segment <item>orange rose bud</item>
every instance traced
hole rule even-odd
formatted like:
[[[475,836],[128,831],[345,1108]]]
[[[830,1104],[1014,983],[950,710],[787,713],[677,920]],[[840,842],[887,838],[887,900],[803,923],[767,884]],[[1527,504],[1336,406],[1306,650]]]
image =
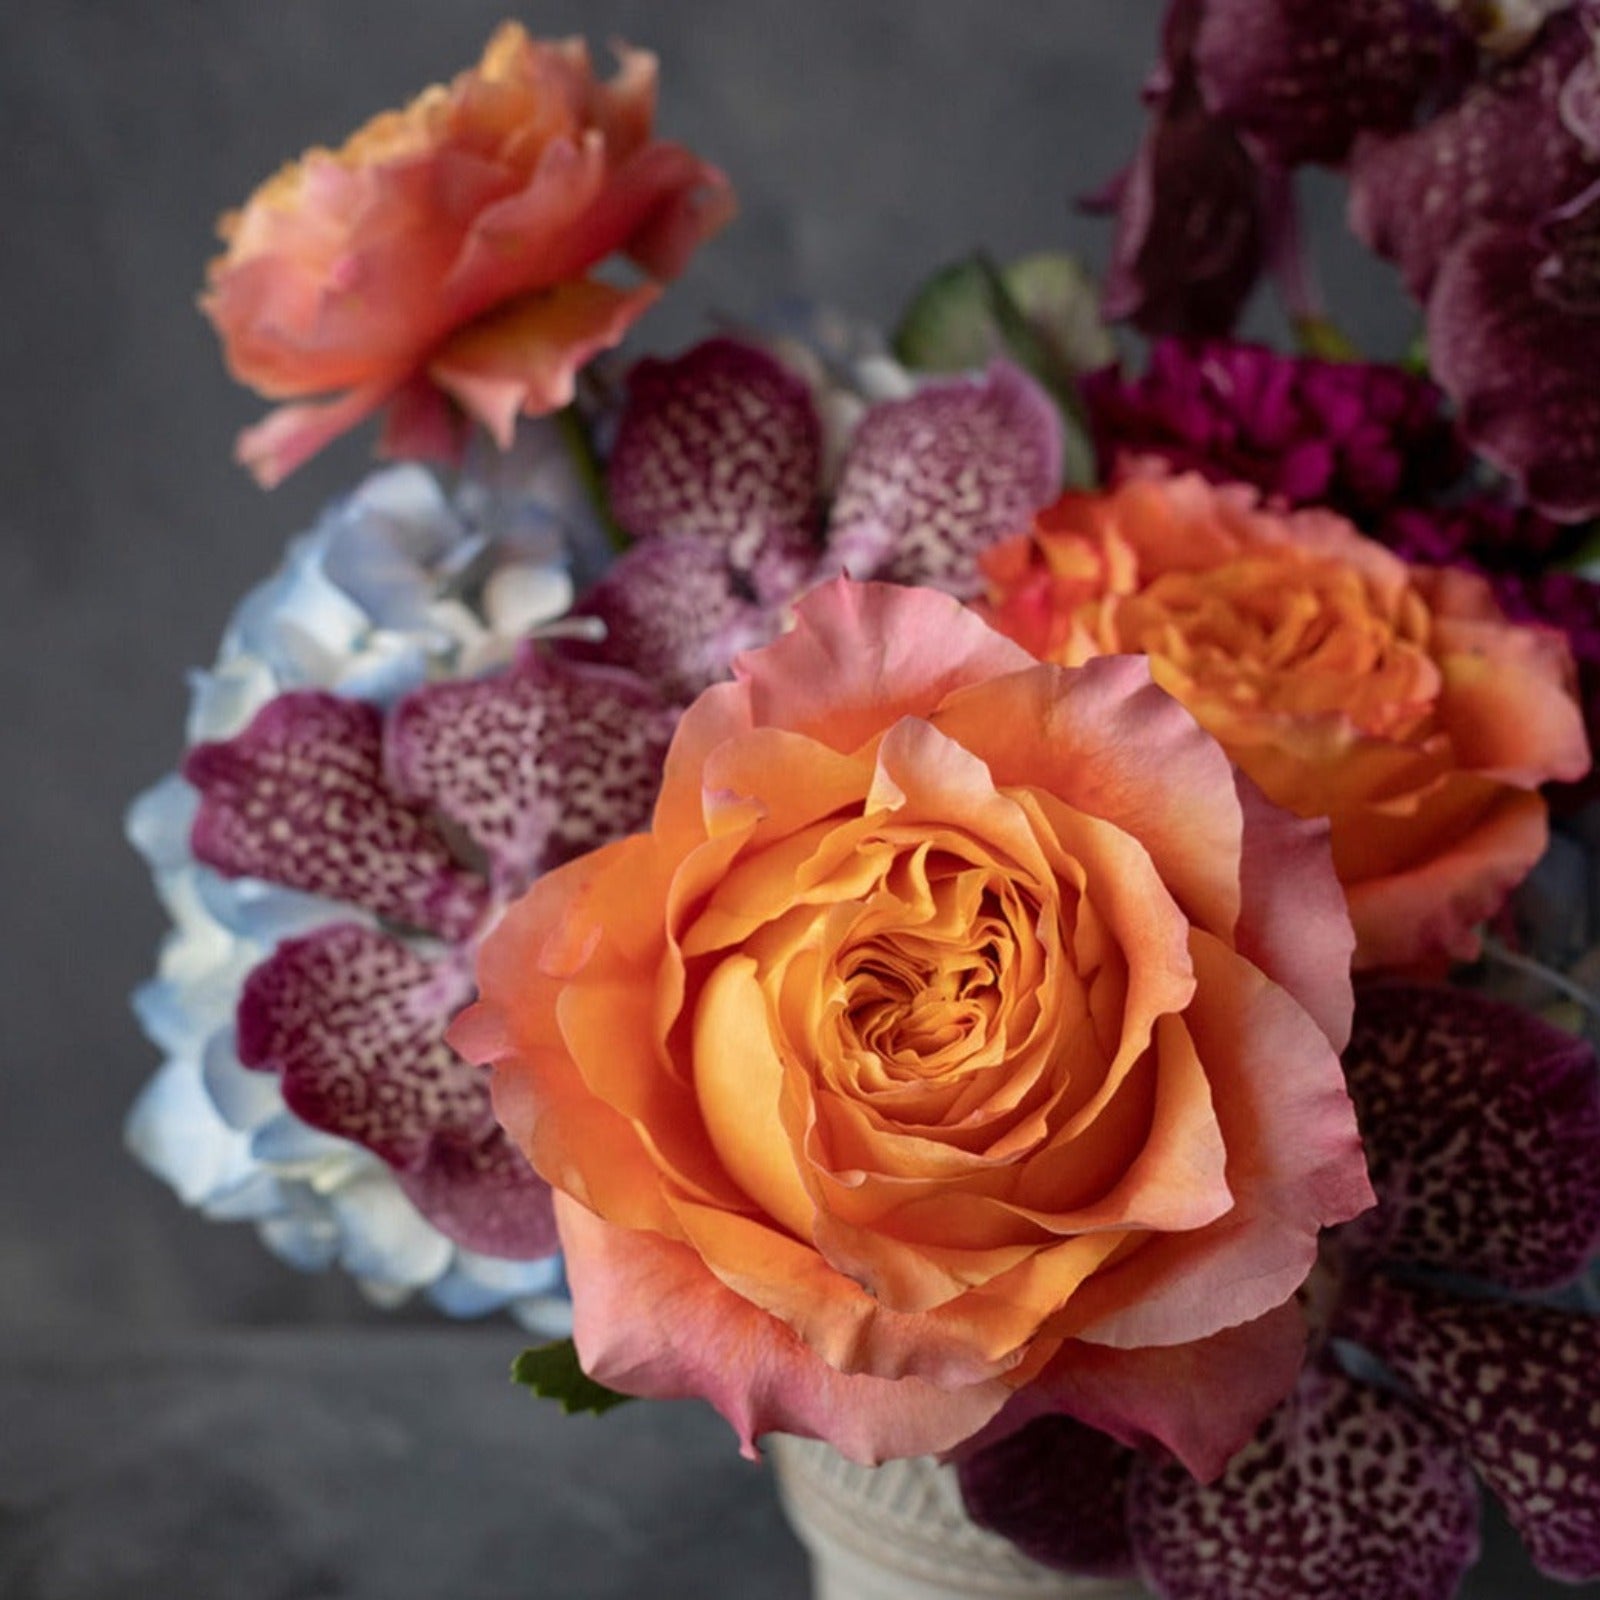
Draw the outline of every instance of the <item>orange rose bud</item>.
[[[508,446],[517,415],[546,414],[571,400],[576,373],[596,352],[615,345],[702,241],[732,216],[732,194],[722,174],[681,147],[653,139],[657,61],[648,53],[621,48],[617,78],[598,83],[583,41],[538,42],[509,22],[493,36],[478,67],[365,125],[338,152],[315,148],[282,170],[219,225],[227,251],[211,263],[202,307],[223,341],[229,369],[240,382],[273,399],[319,398],[281,408],[239,437],[238,456],[270,487],[335,437],[379,409],[387,407],[386,455],[449,457],[459,449],[464,412]],[[593,277],[592,270],[619,253],[649,276],[629,289]]]
[[[1357,967],[1397,966],[1477,955],[1480,922],[1494,913],[1542,854],[1548,836],[1540,783],[1582,777],[1590,757],[1567,643],[1559,631],[1510,623],[1481,579],[1462,570],[1410,567],[1331,512],[1267,510],[1251,489],[1212,486],[1197,476],[1142,475],[1104,493],[1069,494],[987,558],[989,621],[1043,659],[1074,665],[1111,653],[1147,655],[1155,680],[1185,705],[1271,800],[1305,818],[1326,817],[1357,935]]]
[[[708,1397],[753,1446],[770,1429],[821,1437],[860,1460],[948,1449],[988,1424],[1013,1396],[1078,1412],[1127,1440],[1159,1439],[1203,1474],[1214,1474],[1296,1379],[1306,1335],[1292,1298],[1316,1259],[1318,1232],[1370,1203],[1364,1160],[1338,1057],[1351,1020],[1350,930],[1322,825],[1271,808],[1135,657],[1068,670],[1036,662],[948,595],[839,581],[802,601],[795,629],[694,702],[674,738],[652,828],[543,877],[504,917],[480,952],[480,1002],[454,1026],[456,1046],[495,1067],[496,1112],[554,1189],[583,1366],[603,1383],[639,1395]]]

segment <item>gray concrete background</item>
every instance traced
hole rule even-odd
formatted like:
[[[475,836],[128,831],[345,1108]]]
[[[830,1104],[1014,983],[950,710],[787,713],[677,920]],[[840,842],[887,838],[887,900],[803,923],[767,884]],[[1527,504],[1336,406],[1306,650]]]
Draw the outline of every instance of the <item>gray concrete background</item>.
[[[338,1277],[301,1278],[266,1255],[247,1230],[201,1223],[122,1155],[119,1122],[155,1059],[128,1016],[125,994],[149,970],[163,922],[119,825],[125,801],[174,761],[188,666],[208,659],[228,609],[321,502],[364,470],[366,440],[348,440],[271,496],[230,463],[231,436],[263,408],[230,385],[194,303],[215,215],[311,141],[335,142],[366,117],[474,60],[501,9],[478,0],[15,0],[0,9],[0,903],[0,1593],[12,1600],[112,1600],[125,1595],[263,1600],[760,1595],[798,1600],[804,1571],[759,1475],[741,1465],[721,1424],[698,1407],[632,1408],[598,1424],[541,1411],[503,1388],[512,1330],[410,1329],[379,1317]],[[981,243],[1002,255],[1062,243],[1102,260],[1105,231],[1072,209],[1132,148],[1137,84],[1153,50],[1158,0],[551,0],[522,14],[535,31],[626,37],[663,55],[662,128],[726,167],[744,211],[649,325],[656,343],[690,339],[708,309],[746,314],[795,291],[887,319],[924,271]],[[1399,346],[1406,318],[1381,277],[1343,250],[1334,275],[1380,343]]]

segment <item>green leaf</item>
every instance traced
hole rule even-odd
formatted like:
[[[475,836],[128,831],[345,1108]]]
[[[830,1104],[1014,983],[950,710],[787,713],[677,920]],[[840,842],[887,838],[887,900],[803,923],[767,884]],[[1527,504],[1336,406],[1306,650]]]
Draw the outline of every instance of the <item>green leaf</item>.
[[[990,276],[980,258],[974,257],[939,270],[919,288],[893,336],[893,352],[902,363],[919,371],[959,372],[981,367],[1006,350],[991,300]]]
[[[1341,363],[1361,360],[1360,351],[1350,338],[1327,316],[1305,316],[1292,319],[1292,328],[1300,354]]]
[[[978,369],[997,356],[1007,356],[1035,377],[1054,399],[1064,422],[1064,475],[1068,484],[1083,486],[1094,482],[1094,455],[1077,387],[1078,375],[1113,359],[1116,351],[1099,317],[1098,300],[1091,278],[1068,256],[1043,254],[1026,257],[1001,270],[985,255],[979,254],[939,271],[920,288],[894,335],[893,350],[900,361],[915,370],[945,373]]]
[[[539,1397],[558,1401],[567,1414],[589,1413],[599,1416],[634,1397],[614,1392],[591,1379],[581,1368],[573,1341],[569,1338],[524,1350],[512,1364],[512,1380]]]
[[[1058,371],[1075,377],[1111,364],[1118,356],[1115,344],[1101,317],[1099,295],[1092,278],[1075,258],[1064,253],[1046,252],[1022,257],[1003,269],[1000,276],[1009,294],[1046,350]]]

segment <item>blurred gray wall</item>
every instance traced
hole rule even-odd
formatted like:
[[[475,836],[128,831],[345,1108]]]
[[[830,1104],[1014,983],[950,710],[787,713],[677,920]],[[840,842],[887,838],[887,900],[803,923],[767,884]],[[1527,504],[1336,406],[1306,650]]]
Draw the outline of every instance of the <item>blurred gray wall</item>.
[[[190,665],[208,660],[227,611],[319,504],[365,470],[367,439],[345,441],[275,494],[263,494],[229,461],[232,435],[264,408],[225,379],[211,334],[192,306],[217,213],[310,142],[336,143],[365,117],[472,62],[502,11],[485,0],[18,0],[0,10],[0,299],[3,748],[3,1073],[0,1077],[0,1307],[21,1323],[153,1327],[363,1315],[356,1293],[337,1279],[303,1279],[270,1259],[247,1230],[201,1223],[122,1155],[119,1120],[156,1058],[126,1012],[126,991],[149,971],[163,921],[119,827],[125,801],[174,762]],[[890,318],[921,274],[981,243],[1001,255],[1063,243],[1100,262],[1106,231],[1072,207],[1127,157],[1137,133],[1136,89],[1154,49],[1159,0],[549,0],[520,14],[535,32],[618,36],[656,48],[663,60],[662,128],[727,168],[742,198],[742,217],[698,262],[648,328],[653,343],[688,341],[710,309],[746,314],[797,291],[874,318]],[[1357,324],[1375,316],[1363,287]]]

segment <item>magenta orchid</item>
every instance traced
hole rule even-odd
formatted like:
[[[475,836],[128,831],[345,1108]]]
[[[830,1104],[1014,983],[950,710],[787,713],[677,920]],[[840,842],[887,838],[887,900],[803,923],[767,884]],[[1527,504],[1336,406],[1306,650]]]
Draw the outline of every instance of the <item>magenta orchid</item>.
[[[226,877],[258,879],[348,907],[351,916],[282,942],[246,979],[237,1012],[238,1055],[245,1066],[279,1075],[285,1104],[308,1126],[364,1146],[389,1165],[408,1198],[447,1238],[481,1255],[514,1259],[548,1256],[558,1249],[547,1188],[510,1144],[491,1114],[487,1076],[458,1058],[444,1042],[444,1027],[472,994],[472,953],[501,907],[539,873],[641,824],[650,813],[675,715],[646,684],[620,671],[552,662],[529,645],[512,668],[492,678],[424,685],[385,714],[375,705],[314,690],[282,694],[265,705],[237,737],[195,746],[183,771],[201,798],[190,841],[197,859]]]
[[[1039,1559],[1079,1572],[1140,1575],[1165,1600],[1260,1600],[1310,1592],[1335,1600],[1448,1600],[1478,1553],[1478,1480],[1501,1501],[1540,1570],[1573,1581],[1600,1573],[1600,1473],[1588,1386],[1600,1357],[1600,1317],[1527,1303],[1526,1297],[1571,1280],[1600,1248],[1600,1071],[1590,1047],[1519,1010],[1465,990],[1389,984],[1359,994],[1355,1030],[1344,1058],[1380,1203],[1376,1211],[1327,1234],[1322,1263],[1301,1296],[1312,1338],[1297,1389],[1212,1482],[1200,1482],[1170,1457],[1138,1454],[1070,1418],[1046,1417],[964,1459],[959,1473],[970,1512]]]

